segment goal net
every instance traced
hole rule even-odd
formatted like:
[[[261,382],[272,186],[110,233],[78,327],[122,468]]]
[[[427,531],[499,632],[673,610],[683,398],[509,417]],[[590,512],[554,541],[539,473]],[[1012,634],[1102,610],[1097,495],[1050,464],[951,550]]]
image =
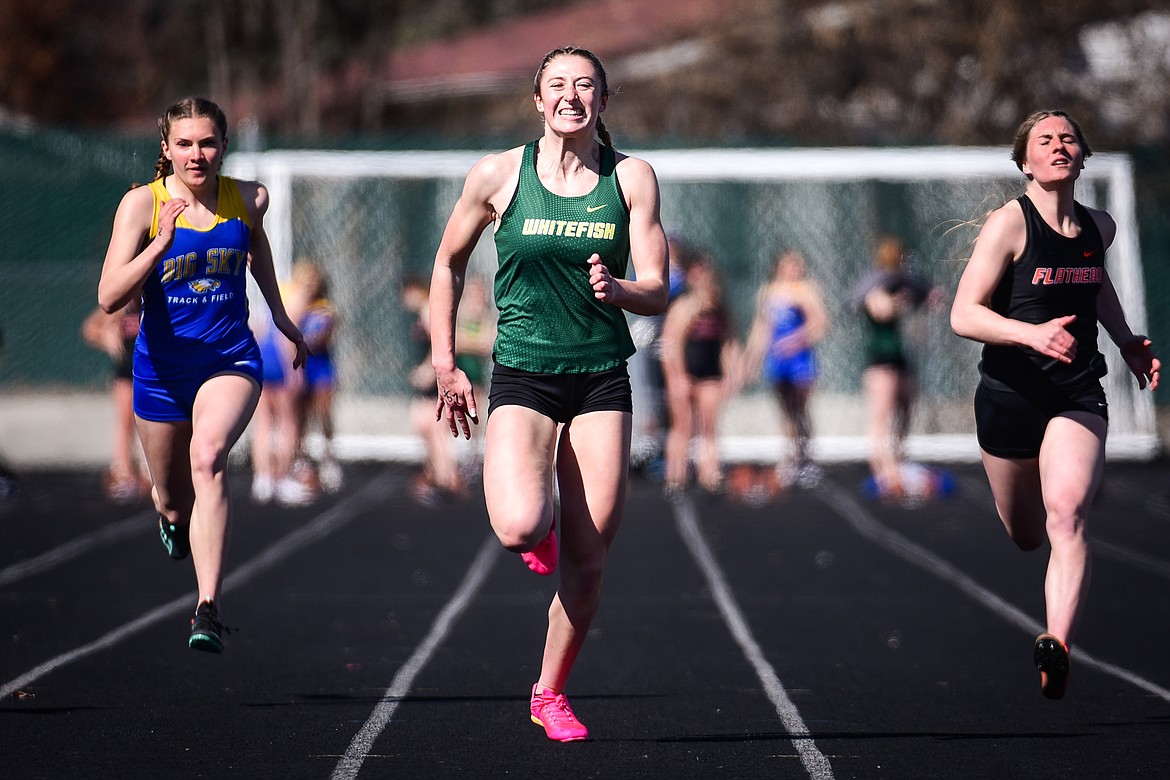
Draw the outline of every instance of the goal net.
[[[663,222],[668,231],[709,254],[718,264],[739,335],[743,338],[753,318],[756,296],[781,248],[800,249],[827,303],[831,328],[818,350],[822,373],[812,399],[814,457],[824,461],[864,459],[868,451],[861,383],[864,331],[862,318],[849,301],[855,285],[869,270],[878,237],[892,233],[904,241],[911,270],[930,279],[944,291],[944,305],[919,311],[906,322],[903,334],[921,386],[908,444],[909,456],[924,460],[977,460],[971,399],[976,382],[979,345],[957,338],[948,327],[949,303],[981,217],[1022,192],[1024,180],[1003,149],[937,147],[908,149],[693,149],[632,151],[653,165],[661,183]],[[410,276],[428,277],[442,229],[478,152],[274,151],[228,155],[228,173],[265,182],[272,196],[265,224],[282,277],[296,257],[311,256],[326,268],[344,324],[338,342],[338,452],[357,457],[415,457],[420,449],[404,423],[411,355],[407,342],[409,317],[400,304],[400,284]],[[1146,315],[1130,160],[1126,155],[1097,153],[1089,161],[1078,186],[1078,201],[1108,210],[1118,221],[1118,235],[1106,259],[1134,332],[1146,332]],[[726,404],[720,423],[721,449],[726,460],[775,461],[786,450],[781,414],[769,388],[757,378]],[[1146,460],[1158,453],[1152,394],[1140,391],[1103,330],[1099,340],[1110,369],[1104,381],[1110,402],[1109,456]],[[635,461],[655,449],[661,401],[650,380],[652,321],[629,317],[640,353],[630,362],[635,389]],[[489,229],[474,251],[469,272],[490,279],[497,261]]]

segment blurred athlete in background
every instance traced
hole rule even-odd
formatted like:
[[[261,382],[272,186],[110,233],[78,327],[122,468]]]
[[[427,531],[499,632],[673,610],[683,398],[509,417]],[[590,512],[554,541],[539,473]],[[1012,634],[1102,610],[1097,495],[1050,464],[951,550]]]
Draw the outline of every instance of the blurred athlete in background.
[[[107,313],[99,307],[88,315],[82,325],[82,335],[87,344],[109,356],[113,373],[111,384],[111,394],[114,410],[114,423],[110,464],[103,476],[103,486],[107,496],[117,503],[128,503],[137,501],[149,491],[150,481],[145,466],[140,457],[140,447],[135,427],[133,404],[133,351],[139,328],[140,302],[136,300],[114,313]]]

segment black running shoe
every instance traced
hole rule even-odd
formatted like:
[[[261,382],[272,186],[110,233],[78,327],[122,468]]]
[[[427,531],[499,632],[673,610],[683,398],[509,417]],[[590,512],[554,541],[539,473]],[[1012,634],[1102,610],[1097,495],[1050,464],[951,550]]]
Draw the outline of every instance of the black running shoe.
[[[190,554],[189,537],[189,525],[180,526],[170,523],[164,516],[159,515],[159,530],[161,540],[170,558],[174,560],[183,560]]]
[[[1049,699],[1061,699],[1065,692],[1070,665],[1067,649],[1059,639],[1050,634],[1041,634],[1036,640],[1034,647],[1034,664],[1041,673],[1042,694]]]
[[[199,604],[191,621],[191,630],[188,643],[190,648],[207,652],[221,653],[223,649],[222,635],[230,634],[230,629],[223,625],[219,619],[217,609],[214,603],[210,601],[204,601]]]

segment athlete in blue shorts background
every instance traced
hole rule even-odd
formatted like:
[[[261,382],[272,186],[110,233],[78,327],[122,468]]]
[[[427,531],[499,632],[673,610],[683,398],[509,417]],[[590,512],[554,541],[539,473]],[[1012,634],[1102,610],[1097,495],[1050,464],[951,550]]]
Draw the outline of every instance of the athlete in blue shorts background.
[[[321,453],[316,466],[316,480],[321,490],[327,493],[336,493],[343,487],[343,473],[334,450],[334,424],[333,405],[337,379],[337,373],[334,358],[334,346],[339,324],[337,308],[330,298],[328,277],[318,263],[308,258],[300,258],[293,266],[292,279],[301,288],[305,306],[297,321],[311,351],[304,368],[304,379],[297,397],[300,440],[297,444],[298,457],[308,464],[309,460],[302,441],[311,426],[316,425],[321,435]]]
[[[779,252],[773,265],[771,275],[758,296],[754,320],[748,336],[746,351],[747,373],[753,375],[759,370],[777,398],[784,416],[790,447],[789,458],[777,469],[785,487],[795,482],[804,487],[816,486],[821,477],[821,469],[813,463],[810,451],[812,428],[808,404],[819,374],[815,347],[826,335],[828,328],[828,314],[818,287],[808,276],[806,259],[802,253],[794,249],[786,249]]]

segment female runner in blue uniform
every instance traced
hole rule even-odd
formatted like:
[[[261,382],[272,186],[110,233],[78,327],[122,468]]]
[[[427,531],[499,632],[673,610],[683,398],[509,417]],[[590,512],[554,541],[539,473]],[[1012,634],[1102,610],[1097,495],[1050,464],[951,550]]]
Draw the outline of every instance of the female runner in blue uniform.
[[[307,352],[302,336],[283,308],[262,219],[268,205],[268,192],[259,182],[239,181],[218,175],[227,143],[227,119],[217,105],[202,98],[187,98],[172,105],[158,121],[162,146],[153,183],[128,191],[119,205],[98,288],[98,305],[110,313],[141,297],[142,321],[134,352],[134,407],[136,422],[153,484],[152,496],[160,516],[160,535],[172,559],[192,557],[198,584],[198,597],[188,642],[195,649],[221,653],[223,628],[217,610],[230,527],[231,508],[226,471],[229,451],[247,426],[259,398],[262,376],[260,349],[248,326],[246,274],[249,267],[280,331],[296,346],[293,368],[303,366]]]
[[[1132,333],[1104,264],[1104,254],[1116,235],[1116,224],[1108,212],[1084,207],[1074,199],[1075,184],[1091,151],[1077,123],[1063,111],[1038,111],[1019,126],[1012,147],[1012,158],[1028,180],[1024,194],[992,212],[982,227],[957,288],[950,320],[957,335],[984,343],[975,406],[977,433],[985,468],[1001,520],[1012,540],[1023,550],[1035,550],[1047,539],[1051,548],[1045,584],[1046,630],[1034,641],[1033,660],[1041,675],[1041,694],[1054,700],[1063,697],[1069,670],[1069,655],[1090,580],[1091,563],[1087,535],[1087,515],[1102,476],[1108,412],[1100,377],[1105,373],[1104,360],[1097,347],[1098,322],[1117,346],[1141,388],[1158,386],[1160,366],[1147,337]]]

